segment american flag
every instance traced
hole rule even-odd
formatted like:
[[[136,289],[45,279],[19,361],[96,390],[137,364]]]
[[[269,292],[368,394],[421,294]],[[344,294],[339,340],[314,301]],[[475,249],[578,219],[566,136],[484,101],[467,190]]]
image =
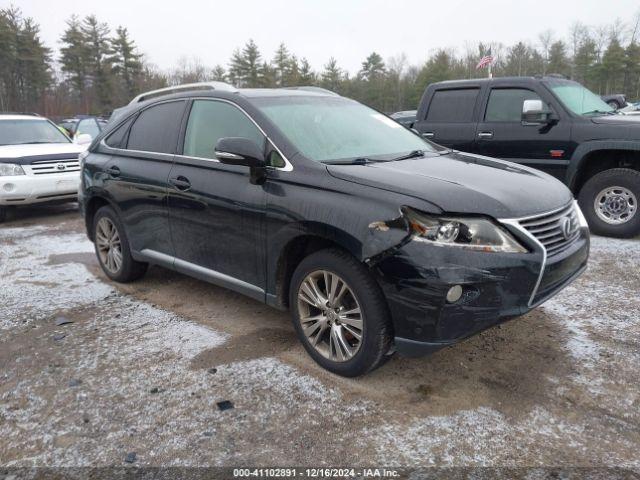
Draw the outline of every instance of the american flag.
[[[488,67],[493,63],[494,59],[494,58],[491,53],[491,50],[489,50],[488,54],[482,57],[476,66],[476,69],[479,69]]]

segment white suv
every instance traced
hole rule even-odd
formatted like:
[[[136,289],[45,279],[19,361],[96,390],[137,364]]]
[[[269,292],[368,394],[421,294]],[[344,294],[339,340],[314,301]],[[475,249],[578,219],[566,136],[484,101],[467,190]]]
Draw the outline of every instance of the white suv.
[[[0,114],[0,222],[5,219],[8,208],[12,206],[49,202],[72,201],[77,197],[80,176],[79,154],[86,149],[86,145],[79,145],[73,142],[50,121],[36,115],[26,115]]]

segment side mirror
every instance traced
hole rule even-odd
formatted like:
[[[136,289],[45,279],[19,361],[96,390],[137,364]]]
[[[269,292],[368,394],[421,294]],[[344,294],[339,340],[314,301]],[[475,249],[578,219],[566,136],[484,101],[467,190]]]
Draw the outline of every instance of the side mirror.
[[[547,109],[542,100],[534,99],[530,99],[528,100],[524,100],[522,110],[522,122],[526,125],[540,125],[549,123],[552,112]]]
[[[75,137],[74,142],[75,143],[81,145],[87,145],[91,143],[93,139],[91,135],[87,134],[80,134]]]
[[[254,168],[265,167],[265,161],[264,153],[256,143],[244,137],[228,137],[219,139],[215,147],[215,156],[221,163],[235,165],[242,165]]]

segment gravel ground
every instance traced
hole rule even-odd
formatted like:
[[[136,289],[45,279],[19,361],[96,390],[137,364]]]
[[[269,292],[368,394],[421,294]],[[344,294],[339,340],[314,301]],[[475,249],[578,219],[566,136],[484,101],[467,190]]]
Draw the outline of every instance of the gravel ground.
[[[154,266],[143,280],[126,286],[111,284],[99,269],[81,221],[72,205],[21,211],[21,218],[0,226],[0,467],[123,466],[126,459],[139,466],[329,465],[334,466],[473,467],[615,466],[640,470],[640,242],[594,237],[589,269],[576,283],[530,314],[424,359],[393,358],[386,366],[356,381],[337,377],[317,367],[298,344],[288,316],[242,296]],[[234,408],[220,409],[218,403],[229,401]],[[55,325],[60,317],[74,323]]]

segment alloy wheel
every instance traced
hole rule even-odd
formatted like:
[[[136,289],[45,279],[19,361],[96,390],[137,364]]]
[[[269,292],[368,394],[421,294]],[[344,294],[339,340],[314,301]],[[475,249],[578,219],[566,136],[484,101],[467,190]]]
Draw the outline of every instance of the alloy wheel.
[[[627,222],[635,216],[638,206],[636,197],[632,191],[624,187],[615,186],[604,189],[595,197],[594,206],[596,214],[598,218],[608,224],[622,224]]]
[[[301,284],[298,291],[298,313],[303,332],[312,347],[322,355],[330,360],[338,362],[344,362],[353,358],[361,348],[364,331],[364,324],[361,309],[355,294],[349,286],[341,277],[334,273],[326,270],[318,270],[307,275]]]
[[[99,221],[96,228],[96,244],[100,261],[103,266],[112,274],[117,274],[121,269],[123,260],[121,240],[115,225],[108,217],[102,217]]]

